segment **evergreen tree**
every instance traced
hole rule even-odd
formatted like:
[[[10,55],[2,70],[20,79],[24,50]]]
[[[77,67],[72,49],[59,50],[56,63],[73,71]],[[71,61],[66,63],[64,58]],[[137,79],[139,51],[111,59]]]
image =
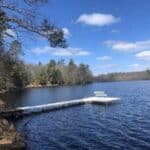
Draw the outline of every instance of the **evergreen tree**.
[[[70,60],[67,67],[67,73],[66,80],[66,84],[76,84],[77,68],[77,67],[73,60],[74,59],[70,59]]]
[[[88,65],[80,64],[78,70],[78,74],[77,72],[78,76],[77,74],[78,79],[77,77],[77,83],[80,84],[84,84],[92,82],[92,74],[90,70],[89,71],[89,66]]]

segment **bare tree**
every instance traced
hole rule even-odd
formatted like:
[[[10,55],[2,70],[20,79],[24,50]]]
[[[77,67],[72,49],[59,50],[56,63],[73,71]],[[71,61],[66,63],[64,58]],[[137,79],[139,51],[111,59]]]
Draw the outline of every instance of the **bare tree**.
[[[57,28],[54,24],[50,23],[51,22],[44,18],[43,17],[41,22],[40,19],[37,14],[36,8],[41,6],[41,4],[44,4],[48,1],[46,0],[26,0],[22,1],[23,5],[23,7],[19,6],[16,1],[12,2],[8,2],[7,0],[0,0],[0,28],[3,28],[3,30],[0,30],[1,31],[3,31],[3,36],[12,36],[12,35],[8,33],[6,29],[9,29],[16,32],[20,33],[21,29],[23,31],[31,32],[29,33],[35,33],[41,36],[47,38],[50,43],[51,46],[55,47],[57,46],[64,47],[66,46],[66,42],[65,40],[63,31],[59,28]],[[6,23],[7,25],[4,30],[4,21],[6,26]]]

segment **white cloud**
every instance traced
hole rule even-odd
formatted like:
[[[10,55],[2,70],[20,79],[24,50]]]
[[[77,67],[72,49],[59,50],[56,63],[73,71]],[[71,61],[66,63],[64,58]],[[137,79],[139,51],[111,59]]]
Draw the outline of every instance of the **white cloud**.
[[[11,29],[7,29],[5,32],[5,36],[7,37],[12,36],[12,37],[16,37],[16,33]]]
[[[118,18],[110,14],[94,13],[90,14],[84,14],[80,15],[78,19],[77,18],[77,23],[81,23],[89,25],[97,26],[101,26],[110,25],[114,23],[116,23],[120,21],[120,18]]]
[[[131,67],[133,69],[137,69],[141,68],[141,65],[139,64],[132,64],[128,66]]]
[[[126,52],[133,52],[140,51],[148,49],[150,49],[150,40],[142,41],[131,42],[119,41],[117,41],[109,40],[105,42],[106,45],[111,48],[115,50]]]
[[[141,60],[150,61],[150,51],[143,51],[141,52],[136,54],[136,57]]]
[[[132,64],[131,67],[137,68],[138,67],[142,65],[137,64]]]
[[[119,66],[117,64],[113,64],[113,62],[111,65],[111,63],[109,64],[101,64],[97,66],[97,69],[111,69],[109,68],[113,69],[111,68],[116,67]]]
[[[95,59],[103,61],[107,61],[113,59],[109,56],[101,56],[103,57],[98,57]]]
[[[90,52],[79,48],[74,48],[70,47],[66,48],[54,48],[47,46],[40,48],[35,48],[30,50],[31,52],[37,55],[47,55],[62,56],[85,56],[90,55]]]
[[[130,71],[140,71],[145,70],[150,67],[150,66],[146,65],[143,65],[135,63],[135,64],[128,65],[130,66],[128,67],[132,70]]]
[[[70,36],[70,32],[68,28],[65,27],[63,28],[62,29],[66,38],[68,38]]]
[[[107,73],[116,72],[120,72],[120,66],[118,64],[112,63],[101,63],[103,64],[98,64],[94,66],[93,67],[93,71],[95,75]]]
[[[120,33],[120,31],[118,30],[113,29],[115,30],[111,30],[111,33],[118,34],[116,33]]]

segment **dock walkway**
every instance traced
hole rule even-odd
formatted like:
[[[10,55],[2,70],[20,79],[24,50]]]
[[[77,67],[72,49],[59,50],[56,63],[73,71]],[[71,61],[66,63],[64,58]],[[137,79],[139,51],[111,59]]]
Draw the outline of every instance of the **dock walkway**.
[[[32,114],[37,113],[48,111],[59,109],[70,107],[71,107],[84,104],[89,104],[87,103],[94,104],[111,104],[118,101],[119,99],[120,98],[110,97],[99,97],[93,96],[95,97],[89,97],[81,99],[66,101],[59,102],[47,104],[35,106],[18,107],[13,109],[3,110],[5,111],[0,112],[0,116],[9,117],[19,117]]]

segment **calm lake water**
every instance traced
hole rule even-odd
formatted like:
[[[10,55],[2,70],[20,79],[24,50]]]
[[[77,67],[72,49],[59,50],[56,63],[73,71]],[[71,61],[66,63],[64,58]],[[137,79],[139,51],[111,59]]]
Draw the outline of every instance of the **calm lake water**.
[[[120,103],[108,106],[92,105],[89,104],[45,113],[38,115],[27,117],[16,122],[18,130],[22,132],[26,136],[27,150],[68,150],[72,149],[77,150],[118,150],[150,150],[150,81],[134,81],[132,82],[122,82],[100,83],[96,83],[88,85],[82,86],[69,86],[49,88],[40,88],[28,89],[21,93],[17,95],[8,95],[6,98],[9,103],[8,106],[13,105],[21,106],[42,104],[66,100],[76,99],[93,95],[93,91],[98,90],[102,90],[106,92],[110,96],[120,97],[121,99]]]

